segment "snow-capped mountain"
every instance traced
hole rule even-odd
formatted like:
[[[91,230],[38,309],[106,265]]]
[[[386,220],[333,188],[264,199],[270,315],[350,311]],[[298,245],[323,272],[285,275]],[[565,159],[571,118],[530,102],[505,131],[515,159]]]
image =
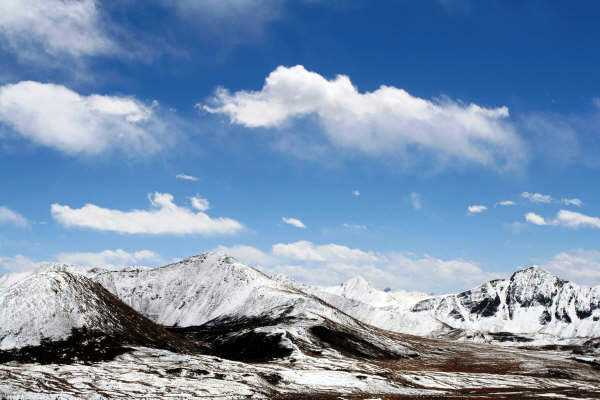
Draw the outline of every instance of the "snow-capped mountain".
[[[2,277],[0,286],[0,359],[25,358],[47,360],[73,356],[82,359],[101,359],[110,352],[119,351],[123,345],[141,345],[175,350],[179,347],[185,347],[182,341],[156,324],[134,311],[97,283],[80,274],[69,271],[68,266],[54,265],[37,272],[22,274],[8,274]]]
[[[160,268],[93,269],[54,265],[35,272],[0,276],[0,398],[17,394],[23,398],[96,398],[100,393],[108,398],[145,398],[188,397],[281,399],[302,398],[386,398],[390,396],[429,398],[444,396],[479,398],[509,392],[517,398],[533,390],[541,396],[572,398],[584,394],[588,399],[600,389],[597,373],[598,341],[592,339],[582,346],[570,346],[568,351],[550,353],[544,348],[516,349],[402,335],[364,324],[333,306],[334,302],[366,318],[392,324],[420,324],[430,330],[443,325],[450,333],[457,331],[436,319],[435,308],[415,311],[412,302],[393,300],[392,294],[377,290],[361,278],[337,288],[311,287],[283,277],[272,279],[222,253],[206,253]],[[539,281],[517,286],[533,289],[512,290],[521,304],[540,302],[535,286]],[[143,316],[142,312],[169,327],[165,328]],[[433,299],[440,302],[455,295]],[[360,297],[376,305],[359,302]],[[428,300],[418,302],[421,306],[429,304]]]
[[[377,289],[362,278],[354,278],[336,287],[322,287],[299,284],[288,278],[276,277],[280,281],[316,296],[360,320],[383,329],[404,333],[464,340],[483,341],[494,341],[508,344],[514,341],[520,342],[534,340],[539,343],[551,343],[566,340],[580,341],[585,338],[600,336],[600,287],[588,288],[565,281],[538,267],[531,267],[516,272],[508,279],[498,279],[461,293],[429,297],[421,293],[411,293],[402,297]]]
[[[362,346],[358,352],[370,351],[374,354],[385,352],[400,357],[416,354],[396,340],[392,340],[318,298],[291,286],[273,279],[253,268],[243,264],[221,251],[198,255],[160,268],[131,268],[115,271],[96,269],[86,273],[94,280],[98,282],[134,309],[158,323],[196,340],[209,341],[220,340],[219,349],[226,351],[225,344],[235,345],[241,335],[253,335],[254,340],[260,340],[263,346],[272,345],[274,353],[279,354],[282,347],[292,352],[313,351],[322,351],[325,342],[332,340],[331,335],[346,335],[354,340],[368,342],[370,346]],[[274,344],[273,336],[278,338]]]
[[[514,272],[510,278],[491,281],[475,288],[458,294],[437,297],[419,302],[412,307],[410,311],[420,314],[434,315],[441,321],[454,328],[494,333],[505,332],[529,336],[536,335],[540,337],[548,336],[562,339],[600,336],[600,287],[584,287],[561,279],[537,266]]]

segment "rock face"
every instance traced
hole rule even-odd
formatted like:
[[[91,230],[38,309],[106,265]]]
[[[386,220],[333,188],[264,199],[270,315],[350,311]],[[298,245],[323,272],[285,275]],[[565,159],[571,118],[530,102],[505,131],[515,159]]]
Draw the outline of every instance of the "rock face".
[[[418,314],[431,315],[453,328],[494,333],[506,332],[515,334],[548,339],[554,337],[560,339],[591,337],[600,336],[600,287],[582,287],[567,281],[562,280],[550,273],[538,267],[531,267],[514,273],[509,279],[491,281],[473,289],[461,293],[424,300],[412,306],[411,311]]]

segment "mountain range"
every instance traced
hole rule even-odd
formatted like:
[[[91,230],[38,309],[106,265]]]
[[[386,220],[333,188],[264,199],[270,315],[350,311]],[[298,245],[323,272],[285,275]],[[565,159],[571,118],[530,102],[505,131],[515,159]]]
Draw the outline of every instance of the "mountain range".
[[[108,398],[120,396],[163,397],[165,390],[217,398],[326,398],[340,396],[382,395],[431,397],[460,392],[463,397],[494,398],[493,391],[542,389],[564,397],[572,393],[600,393],[599,359],[600,289],[576,286],[536,267],[516,271],[510,278],[488,282],[465,292],[432,297],[422,293],[381,291],[359,276],[334,287],[310,286],[283,276],[270,277],[221,252],[201,254],[160,268],[90,268],[53,264],[34,272],[0,275],[0,394],[17,394],[28,399],[33,386],[48,399],[57,394],[79,396],[99,393]],[[40,370],[46,378],[42,386],[39,382]],[[482,343],[508,344],[512,346],[499,346]]]

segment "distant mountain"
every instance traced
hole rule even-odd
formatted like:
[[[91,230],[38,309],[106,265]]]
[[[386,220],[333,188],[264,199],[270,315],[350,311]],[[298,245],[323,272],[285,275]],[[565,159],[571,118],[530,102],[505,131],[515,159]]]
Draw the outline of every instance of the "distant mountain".
[[[600,287],[588,288],[565,281],[538,267],[532,267],[515,272],[509,279],[493,280],[470,290],[459,293],[418,299],[425,295],[417,293],[399,298],[390,293],[375,288],[362,278],[354,278],[336,287],[328,288],[298,284],[285,277],[277,277],[280,281],[301,289],[323,299],[343,311],[362,321],[387,330],[418,335],[463,340],[508,343],[536,342],[540,344],[567,341],[581,342],[585,339],[600,336]]]
[[[600,287],[584,287],[564,280],[538,267],[531,267],[514,273],[510,278],[491,281],[475,288],[458,294],[438,297],[420,301],[411,308],[412,313],[432,315],[453,328],[475,331],[495,333],[508,332],[542,340],[600,337]]]

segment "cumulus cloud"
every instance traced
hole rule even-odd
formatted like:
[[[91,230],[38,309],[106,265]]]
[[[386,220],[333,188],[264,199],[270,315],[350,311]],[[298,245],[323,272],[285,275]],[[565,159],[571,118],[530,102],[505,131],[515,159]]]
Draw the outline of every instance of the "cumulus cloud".
[[[591,286],[600,285],[600,252],[579,249],[558,253],[548,260],[543,261],[540,266],[552,272],[561,278],[569,280],[582,285]]]
[[[517,204],[513,201],[508,200],[506,201],[502,201],[498,203],[501,206],[513,206]]]
[[[336,147],[361,152],[372,156],[391,155],[408,158],[416,151],[432,153],[442,160],[454,159],[489,166],[512,166],[524,158],[524,146],[508,119],[509,112],[507,107],[487,108],[474,104],[466,104],[447,98],[429,100],[416,97],[399,88],[383,86],[372,92],[360,93],[347,76],[339,75],[332,81],[299,65],[292,67],[279,67],[271,73],[260,91],[240,91],[232,93],[225,89],[218,89],[208,105],[198,105],[208,112],[224,114],[234,123],[251,128],[280,128],[297,118],[312,116],[320,123],[328,140]]]
[[[485,271],[475,263],[467,260],[443,260],[426,254],[420,257],[410,253],[389,252],[385,253],[374,252],[332,243],[320,245],[307,241],[299,241],[291,243],[275,243],[268,252],[249,246],[219,247],[243,262],[259,266],[266,272],[273,274],[281,273],[311,284],[335,285],[356,275],[360,275],[382,287],[393,287],[397,289],[405,289],[444,292],[451,290],[464,289],[501,276],[498,274]]]
[[[15,226],[21,228],[27,227],[29,224],[26,218],[20,214],[4,206],[0,206],[0,224],[10,224]]]
[[[117,50],[118,46],[109,37],[103,27],[99,9],[95,0],[2,0],[0,4],[0,34],[11,50],[20,56],[29,59],[38,57],[38,53],[42,52],[52,56],[61,55],[78,56],[86,56],[111,53]]]
[[[525,215],[525,220],[530,223],[537,225],[546,225],[548,224],[545,219],[541,216],[532,212],[530,212]]]
[[[193,208],[199,211],[205,211],[209,209],[210,207],[210,203],[208,199],[200,197],[201,196],[197,195],[195,196],[190,198],[191,203]]]
[[[576,207],[581,207],[583,204],[582,200],[575,198],[570,199],[568,198],[563,198],[562,200],[561,198],[561,203],[568,206],[571,205],[578,206]]]
[[[66,205],[52,204],[51,209],[52,217],[61,224],[67,227],[78,227],[129,234],[173,234],[177,235],[196,234],[208,236],[215,235],[226,235],[236,233],[243,229],[243,225],[237,221],[229,218],[213,218],[201,211],[195,212],[187,208],[176,205],[172,194],[156,192],[148,196],[152,207],[148,210],[139,210],[123,211],[104,208],[91,204],[87,204],[81,208],[74,209]]]
[[[361,195],[359,194],[361,194],[359,190],[353,190],[352,192],[353,196],[357,197]]]
[[[567,210],[560,210],[555,219],[546,219],[543,217],[534,213],[528,213],[525,217],[528,222],[538,225],[557,225],[572,228],[584,228],[582,227],[600,228],[600,218],[590,216],[580,213]]]
[[[176,177],[176,179],[192,181],[198,181],[199,179],[197,177],[185,174],[177,174]]]
[[[421,197],[419,193],[413,192],[411,194],[410,192],[410,197],[411,203],[414,209],[417,210],[421,210],[422,208]]]
[[[476,214],[481,213],[487,210],[487,206],[483,205],[471,205],[469,206],[468,207],[468,213],[471,214]]]
[[[142,250],[131,253],[121,249],[115,250],[107,250],[100,252],[60,253],[56,255],[56,260],[61,263],[82,265],[89,266],[104,266],[108,265],[123,266],[138,265],[148,263],[153,265],[162,264],[163,260],[157,253],[149,250]]]
[[[306,228],[305,224],[300,220],[295,218],[290,218],[282,217],[282,221],[287,224],[298,228],[302,228],[302,229]]]
[[[94,94],[87,96],[81,95],[61,85],[28,81],[23,81],[18,83],[0,86],[0,122],[10,127],[18,134],[34,143],[52,148],[70,154],[98,155],[111,149],[118,149],[126,154],[143,154],[154,153],[170,143],[173,133],[169,131],[167,121],[156,114],[156,103],[148,105],[132,97],[107,96]]]
[[[531,202],[538,203],[550,203],[554,200],[553,199],[550,195],[546,195],[538,193],[523,192],[521,195],[522,197],[531,201]]]
[[[0,256],[0,269],[7,272],[11,272],[24,271],[31,270],[37,268],[40,264],[33,261],[29,258],[23,255],[17,255],[13,257],[6,257]]]

